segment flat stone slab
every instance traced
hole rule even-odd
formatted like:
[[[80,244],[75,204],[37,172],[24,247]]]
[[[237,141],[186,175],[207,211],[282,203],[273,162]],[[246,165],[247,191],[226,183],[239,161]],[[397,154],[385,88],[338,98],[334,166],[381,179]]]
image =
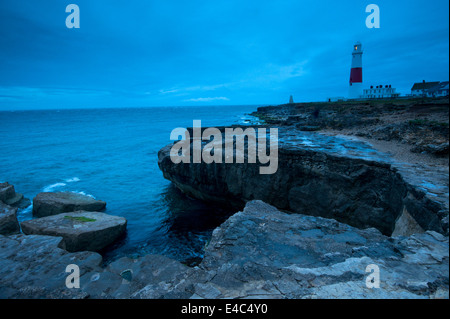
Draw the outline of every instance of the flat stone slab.
[[[125,218],[97,212],[77,211],[78,212],[66,213],[25,221],[21,224],[23,233],[27,235],[33,234],[40,235],[59,236],[64,238],[61,247],[71,252],[80,251],[98,251],[112,243],[125,232],[127,223]]]
[[[102,211],[106,206],[106,202],[99,200],[97,200],[89,196],[70,192],[44,192],[38,194],[33,200],[33,215],[37,217],[43,217],[55,215],[67,212],[71,212],[83,210],[84,211]]]
[[[12,207],[3,203],[0,200],[0,234],[5,235],[7,235],[16,233],[20,232],[20,229],[19,224],[17,218],[17,208]]]

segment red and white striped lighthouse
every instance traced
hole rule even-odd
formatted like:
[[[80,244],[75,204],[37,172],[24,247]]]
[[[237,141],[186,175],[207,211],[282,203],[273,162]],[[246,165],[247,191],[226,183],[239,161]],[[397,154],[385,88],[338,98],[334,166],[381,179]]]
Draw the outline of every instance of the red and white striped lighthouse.
[[[349,98],[352,99],[360,98],[363,92],[362,91],[362,56],[363,52],[361,43],[357,42],[354,46],[352,54],[352,61],[350,79]]]

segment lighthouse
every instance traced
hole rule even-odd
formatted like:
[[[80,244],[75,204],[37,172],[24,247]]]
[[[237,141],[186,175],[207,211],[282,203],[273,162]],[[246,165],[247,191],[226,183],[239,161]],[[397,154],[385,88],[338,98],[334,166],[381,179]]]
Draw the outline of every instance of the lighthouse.
[[[363,56],[362,46],[360,42],[358,42],[353,46],[352,59],[350,79],[349,98],[354,99],[360,98],[363,92],[362,89],[362,54]]]

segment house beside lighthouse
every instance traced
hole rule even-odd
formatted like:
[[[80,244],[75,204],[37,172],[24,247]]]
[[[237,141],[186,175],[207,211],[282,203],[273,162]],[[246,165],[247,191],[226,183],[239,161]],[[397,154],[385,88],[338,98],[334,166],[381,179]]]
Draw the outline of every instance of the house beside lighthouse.
[[[400,95],[400,93],[397,93],[395,88],[394,88],[390,85],[380,85],[375,87],[371,85],[370,89],[364,89],[363,92],[362,99],[383,99],[390,98],[388,99],[398,98]]]
[[[361,97],[363,93],[363,89],[362,84],[363,86],[362,59],[363,52],[362,48],[362,44],[358,41],[353,47],[352,58],[350,78],[349,97],[348,95],[349,99],[357,99]]]

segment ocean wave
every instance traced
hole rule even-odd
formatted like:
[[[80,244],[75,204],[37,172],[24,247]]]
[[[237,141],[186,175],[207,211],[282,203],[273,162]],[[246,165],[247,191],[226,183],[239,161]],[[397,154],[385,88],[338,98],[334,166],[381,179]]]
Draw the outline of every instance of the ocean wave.
[[[59,188],[67,185],[65,184],[67,183],[54,183],[54,184],[44,187],[43,190],[45,192],[52,192],[55,188]]]
[[[76,182],[80,181],[80,178],[76,177],[72,177],[74,178],[66,179],[65,182],[67,183]]]

